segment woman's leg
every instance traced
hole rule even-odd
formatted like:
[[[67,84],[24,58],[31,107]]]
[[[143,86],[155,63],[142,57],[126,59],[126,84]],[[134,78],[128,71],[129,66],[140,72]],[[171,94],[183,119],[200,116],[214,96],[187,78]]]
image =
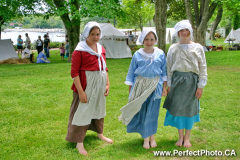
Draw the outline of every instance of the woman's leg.
[[[191,147],[190,138],[190,136],[191,130],[187,130],[185,129],[184,143],[183,146],[187,148]]]
[[[150,138],[150,144],[152,148],[156,147],[157,146],[154,135],[151,135]]]
[[[113,143],[113,140],[104,136],[103,133],[104,118],[100,118],[102,119],[92,119],[92,121],[88,129],[93,131],[97,132],[97,137],[100,139],[109,143]]]
[[[79,153],[83,155],[87,155],[87,151],[85,149],[83,145],[83,143],[77,143],[76,148],[78,149]]]
[[[148,149],[150,148],[149,141],[149,137],[145,138],[144,137],[144,141],[143,148]]]
[[[182,130],[178,130],[179,135],[179,139],[175,144],[176,146],[181,147],[184,139],[184,137],[183,130],[185,129],[180,129]]]
[[[97,136],[98,138],[109,143],[113,143],[113,140],[104,136],[103,134],[98,133]]]

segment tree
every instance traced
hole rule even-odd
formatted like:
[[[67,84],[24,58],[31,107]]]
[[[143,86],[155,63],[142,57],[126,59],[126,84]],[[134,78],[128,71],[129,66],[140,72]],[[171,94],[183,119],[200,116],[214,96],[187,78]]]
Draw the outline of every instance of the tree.
[[[222,17],[223,9],[222,3],[221,2],[218,6],[218,12],[216,17],[214,21],[211,26],[210,34],[211,40],[216,40],[215,35],[215,30],[216,30],[218,25],[220,22]]]
[[[22,17],[24,15],[28,14],[35,13],[34,10],[35,10],[35,6],[38,6],[39,4],[38,0],[1,0],[0,3],[0,30],[1,30],[3,25],[14,19],[18,19]],[[0,34],[0,40],[1,38],[1,32]]]
[[[156,31],[158,36],[158,47],[162,49],[165,53],[166,55],[166,32],[167,16],[167,0],[155,0],[155,9],[154,22],[156,27]]]
[[[0,31],[2,30],[2,26],[7,22],[13,19],[14,17],[15,19],[15,14],[17,13],[15,13],[19,7],[17,6],[19,6],[19,2],[17,1],[6,0],[4,1],[0,1]],[[1,32],[0,34],[0,40],[1,38]]]
[[[44,3],[47,7],[44,9],[47,10],[47,15],[56,15],[60,16],[63,22],[67,32],[69,40],[70,48],[70,62],[71,60],[71,53],[73,52],[79,41],[80,25],[82,18],[87,17],[99,16],[102,17],[113,17],[118,14],[117,13],[119,10],[119,6],[120,4],[118,0],[71,0],[67,1],[63,0],[45,0]]]
[[[239,29],[240,25],[240,18],[238,13],[237,11],[234,15],[233,20],[233,30],[235,30]]]
[[[205,41],[207,26],[207,24],[209,20],[212,16],[217,6],[217,5],[221,2],[216,0],[211,2],[211,0],[201,0],[199,5],[199,3],[198,0],[192,0],[192,5],[190,1],[191,0],[185,0],[185,5],[187,18],[190,22],[192,26],[193,30],[193,35],[194,41],[199,43],[203,45],[205,45],[206,42]]]
[[[140,28],[142,32],[143,28],[143,25],[147,23],[153,19],[154,13],[154,4],[150,2],[143,0],[123,0],[122,7],[122,9],[124,13],[124,15],[118,18],[118,27],[131,27]]]

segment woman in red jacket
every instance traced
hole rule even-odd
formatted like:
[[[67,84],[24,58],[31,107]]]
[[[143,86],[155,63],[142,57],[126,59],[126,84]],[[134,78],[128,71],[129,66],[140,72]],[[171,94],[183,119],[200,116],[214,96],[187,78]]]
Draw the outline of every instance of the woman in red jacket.
[[[83,41],[79,42],[72,55],[71,75],[73,79],[73,83],[72,87],[73,93],[73,99],[71,107],[70,112],[68,127],[68,132],[66,138],[67,141],[77,143],[76,148],[78,148],[80,154],[87,155],[87,152],[84,148],[83,143],[87,130],[91,130],[97,132],[97,137],[109,143],[113,143],[113,141],[107,137],[103,136],[103,128],[104,118],[106,114],[106,96],[108,95],[110,86],[107,71],[105,55],[105,50],[98,42],[101,37],[101,32],[99,24],[95,22],[90,22],[86,24],[86,25],[82,34],[82,40]]]

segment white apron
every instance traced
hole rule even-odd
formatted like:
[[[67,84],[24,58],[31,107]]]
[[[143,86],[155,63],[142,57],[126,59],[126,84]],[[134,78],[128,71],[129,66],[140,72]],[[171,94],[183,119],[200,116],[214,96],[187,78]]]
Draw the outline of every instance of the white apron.
[[[76,112],[75,113],[72,121],[72,125],[83,126],[90,124],[92,119],[100,119],[105,117],[106,113],[106,98],[104,94],[106,90],[107,79],[107,75],[106,71],[102,71],[100,76],[99,72],[101,71],[85,71],[86,76],[87,84],[85,91],[85,92],[87,96],[87,103],[85,103],[79,102],[79,105]]]
[[[136,81],[132,90],[128,103],[123,107],[120,110],[122,113],[119,117],[120,122],[122,119],[123,123],[123,124],[128,125],[130,121],[131,121],[135,114],[137,114],[140,110],[142,106],[142,105],[150,95],[157,87],[160,78],[159,77],[159,76],[149,79],[151,78],[149,78],[138,76],[136,79]]]

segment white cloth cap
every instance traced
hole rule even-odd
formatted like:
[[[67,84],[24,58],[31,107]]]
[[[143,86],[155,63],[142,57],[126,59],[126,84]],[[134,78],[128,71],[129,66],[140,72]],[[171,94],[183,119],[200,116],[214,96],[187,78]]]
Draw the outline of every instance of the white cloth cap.
[[[189,20],[183,20],[179,22],[174,26],[175,31],[173,35],[173,37],[178,37],[178,32],[183,29],[188,29],[190,32],[190,36],[191,40],[193,36],[193,31],[191,23],[190,24]]]
[[[143,44],[145,38],[149,32],[153,32],[156,36],[157,39],[156,38],[157,41],[156,42],[157,44],[158,38],[158,37],[155,31],[156,30],[150,29],[145,29],[147,30],[143,30],[139,36],[138,38],[138,42],[142,44]]]
[[[81,41],[87,40],[86,39],[89,35],[91,29],[95,26],[99,27],[100,31],[100,40],[102,37],[100,26],[97,22],[91,21],[86,24],[81,36]]]

